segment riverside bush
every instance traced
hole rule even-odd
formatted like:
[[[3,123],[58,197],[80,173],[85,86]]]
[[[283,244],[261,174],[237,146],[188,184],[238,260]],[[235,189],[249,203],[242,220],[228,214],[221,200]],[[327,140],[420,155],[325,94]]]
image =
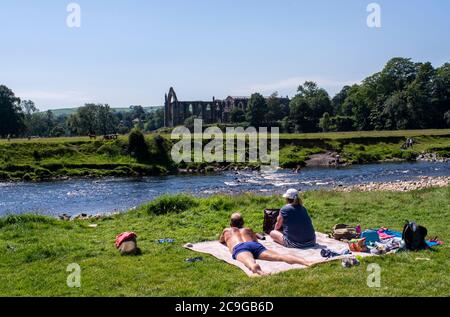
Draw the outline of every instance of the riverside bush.
[[[133,129],[130,134],[128,139],[129,141],[129,151],[130,155],[134,157],[140,162],[145,162],[149,160],[149,150],[148,145],[142,132],[138,129]]]
[[[179,195],[164,195],[158,198],[146,206],[146,210],[148,214],[162,215],[170,213],[180,213],[185,211],[191,208],[198,206],[198,201],[194,198],[187,195],[181,194]]]

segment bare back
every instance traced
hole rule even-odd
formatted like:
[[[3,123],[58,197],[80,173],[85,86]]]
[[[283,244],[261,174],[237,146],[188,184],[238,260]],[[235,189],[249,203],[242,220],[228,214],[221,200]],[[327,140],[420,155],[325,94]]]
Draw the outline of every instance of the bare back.
[[[239,229],[237,228],[228,228],[223,231],[223,232],[220,238],[220,243],[225,243],[232,253],[235,246],[241,243],[248,242],[256,242],[257,238],[255,234],[252,229],[246,228]]]

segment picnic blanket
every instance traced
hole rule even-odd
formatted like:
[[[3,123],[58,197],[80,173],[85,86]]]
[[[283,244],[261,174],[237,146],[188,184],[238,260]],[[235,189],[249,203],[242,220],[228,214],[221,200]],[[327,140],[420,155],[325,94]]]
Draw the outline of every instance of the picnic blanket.
[[[283,254],[288,254],[306,259],[316,264],[337,260],[353,256],[372,256],[370,253],[360,253],[354,252],[350,255],[339,256],[328,259],[321,256],[321,250],[327,248],[338,251],[347,248],[348,250],[348,244],[340,241],[329,238],[326,234],[320,233],[316,233],[317,239],[316,247],[307,249],[288,249],[276,243],[267,235],[265,240],[258,241],[268,249]],[[240,268],[251,278],[256,275],[246,268],[244,264],[233,259],[229,249],[218,241],[210,241],[193,244],[186,244],[184,247],[193,251],[212,255],[217,258]],[[263,271],[272,274],[283,272],[294,269],[304,269],[308,267],[296,264],[292,265],[282,262],[272,262],[257,260]]]

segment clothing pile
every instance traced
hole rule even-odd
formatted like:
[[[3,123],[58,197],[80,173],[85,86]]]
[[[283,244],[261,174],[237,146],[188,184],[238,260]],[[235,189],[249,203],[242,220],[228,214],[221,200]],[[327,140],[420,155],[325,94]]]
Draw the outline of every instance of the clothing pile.
[[[353,227],[343,224],[339,224],[333,227],[333,230],[330,236],[338,240],[348,242],[348,248],[350,253],[344,251],[336,251],[327,249],[323,249],[321,253],[324,258],[328,258],[352,253],[350,252],[361,252],[370,253],[376,255],[380,255],[394,253],[400,250],[411,250],[415,251],[429,248],[444,244],[436,237],[429,240],[425,240],[427,233],[427,229],[413,222],[407,222],[404,228],[403,232],[394,231],[384,227],[362,231],[360,226]]]

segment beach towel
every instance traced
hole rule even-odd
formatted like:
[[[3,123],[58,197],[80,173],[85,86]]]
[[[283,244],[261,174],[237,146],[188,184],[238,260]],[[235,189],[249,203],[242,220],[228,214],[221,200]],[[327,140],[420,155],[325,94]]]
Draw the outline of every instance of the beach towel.
[[[316,247],[307,249],[289,249],[276,243],[268,236],[267,236],[265,240],[258,241],[268,249],[283,254],[288,254],[306,259],[316,264],[347,258],[353,256],[374,256],[368,253],[360,253],[354,252],[350,255],[345,255],[328,258],[324,258],[321,254],[321,249],[329,249],[339,251],[349,248],[347,243],[328,238],[326,234],[320,233],[316,233],[317,243]],[[232,255],[227,247],[218,241],[210,241],[193,244],[186,244],[184,247],[190,250],[211,255],[230,264],[240,268],[250,277],[256,276],[240,262],[232,259]],[[283,272],[294,269],[304,269],[308,267],[296,264],[292,265],[282,262],[272,262],[257,260],[263,271],[272,274]]]

